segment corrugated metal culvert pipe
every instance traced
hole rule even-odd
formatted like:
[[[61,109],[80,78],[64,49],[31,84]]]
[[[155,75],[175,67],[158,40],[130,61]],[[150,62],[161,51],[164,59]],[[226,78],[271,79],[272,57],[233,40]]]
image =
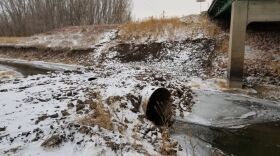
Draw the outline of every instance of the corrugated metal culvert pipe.
[[[165,88],[157,88],[149,87],[145,89],[142,96],[141,109],[141,110],[146,116],[146,118],[153,122],[155,125],[164,126],[169,126],[171,122],[172,116],[173,118],[173,113],[171,99],[171,93]]]

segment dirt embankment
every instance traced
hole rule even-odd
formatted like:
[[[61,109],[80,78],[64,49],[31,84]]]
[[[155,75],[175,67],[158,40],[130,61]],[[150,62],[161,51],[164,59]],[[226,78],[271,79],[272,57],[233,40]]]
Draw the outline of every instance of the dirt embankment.
[[[159,61],[167,57],[166,55],[172,51],[187,51],[191,49],[196,49],[197,51],[201,51],[201,53],[205,52],[210,54],[205,61],[205,64],[210,65],[213,49],[211,49],[215,43],[215,41],[211,39],[205,38],[193,39],[189,38],[181,41],[170,41],[158,42],[142,43],[138,44],[132,43],[122,43],[115,46],[110,49],[111,51],[115,51],[119,52],[117,58],[121,60],[123,62],[132,62],[143,61],[147,62],[155,59]],[[203,55],[205,54],[201,54],[199,55]]]

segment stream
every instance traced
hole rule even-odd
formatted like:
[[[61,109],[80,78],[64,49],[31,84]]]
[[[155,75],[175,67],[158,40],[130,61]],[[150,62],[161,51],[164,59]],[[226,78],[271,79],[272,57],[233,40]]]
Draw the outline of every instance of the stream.
[[[28,61],[22,60],[4,59],[0,58],[0,79],[7,78],[12,78],[25,77],[33,75],[43,74],[47,74],[48,72],[59,71],[72,70],[70,71],[77,70],[83,68],[82,66],[72,65],[63,64],[55,63],[51,63],[39,61]]]
[[[178,140],[181,145],[183,145],[183,150],[189,155],[198,155],[202,156],[215,155],[254,156],[262,156],[266,155],[271,156],[280,156],[280,105],[279,103],[266,100],[254,98],[240,94],[236,94],[213,91],[206,91],[196,90],[196,97],[197,102],[193,108],[192,112],[183,118],[177,117],[172,130],[172,137]]]
[[[30,75],[45,74],[50,71],[52,71],[52,70],[44,68],[36,67],[31,65],[25,64],[10,63],[4,62],[0,62],[0,71],[5,71],[10,73],[11,74],[15,73],[14,76],[17,77],[26,77]]]

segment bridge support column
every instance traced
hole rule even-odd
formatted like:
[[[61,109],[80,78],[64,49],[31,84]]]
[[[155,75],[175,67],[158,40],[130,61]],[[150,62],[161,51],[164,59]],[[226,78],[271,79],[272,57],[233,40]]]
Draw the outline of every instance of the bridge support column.
[[[230,34],[229,51],[229,55],[228,76],[228,83],[230,88],[242,88],[243,69],[244,63],[245,40],[246,34],[248,15],[248,1],[234,1],[232,4],[231,23]]]

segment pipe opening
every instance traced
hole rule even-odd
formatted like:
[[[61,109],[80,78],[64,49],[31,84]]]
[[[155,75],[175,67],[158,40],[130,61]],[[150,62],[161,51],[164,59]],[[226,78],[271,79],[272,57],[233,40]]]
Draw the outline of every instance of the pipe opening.
[[[159,88],[153,92],[148,101],[146,112],[146,117],[156,125],[163,126],[169,126],[171,122],[171,117],[172,119],[173,113],[171,99],[171,95],[169,91],[167,89],[163,88]]]

